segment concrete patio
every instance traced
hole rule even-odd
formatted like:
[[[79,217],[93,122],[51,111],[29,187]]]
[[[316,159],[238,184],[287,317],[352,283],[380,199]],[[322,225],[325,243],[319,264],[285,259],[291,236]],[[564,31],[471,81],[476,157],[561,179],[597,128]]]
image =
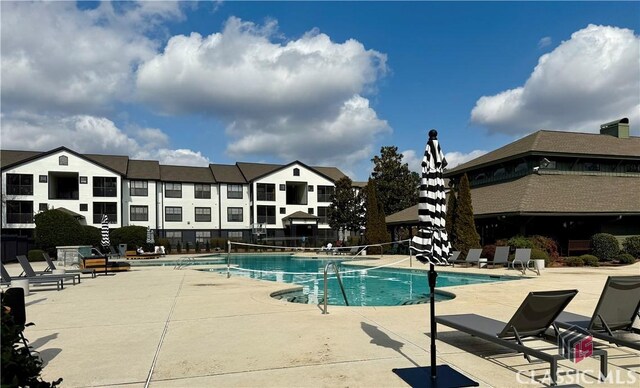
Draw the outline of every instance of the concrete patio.
[[[133,267],[129,272],[83,279],[81,284],[58,291],[33,287],[27,299],[27,321],[36,325],[26,329],[25,334],[45,362],[43,377],[47,382],[63,376],[65,387],[105,386],[238,387],[401,387],[408,386],[391,369],[430,365],[428,304],[396,307],[347,307],[329,306],[329,314],[323,315],[318,306],[289,303],[271,298],[271,293],[293,285],[226,276],[187,268],[175,271],[172,267]],[[539,277],[531,273],[526,280],[455,287],[445,289],[456,294],[456,299],[436,304],[438,314],[474,313],[505,321],[509,319],[529,291],[576,288],[580,291],[566,310],[591,316],[607,276],[640,274],[640,263],[627,267],[545,269]],[[439,326],[437,355],[439,364],[448,364],[485,387],[548,386],[548,364],[543,362],[528,363],[523,357],[479,339]],[[566,361],[559,368],[559,383],[604,386],[637,385],[640,381],[640,353],[599,343],[599,347],[609,351],[609,381],[597,383],[598,362],[592,358],[576,364]],[[455,267],[445,271],[517,275],[514,270],[463,268]],[[368,266],[396,262],[403,257],[386,257],[379,260],[365,262]],[[535,341],[527,344],[555,352],[553,344]],[[17,263],[6,266],[13,276],[21,272]],[[413,268],[427,268],[414,261]],[[407,260],[397,266],[408,267]]]

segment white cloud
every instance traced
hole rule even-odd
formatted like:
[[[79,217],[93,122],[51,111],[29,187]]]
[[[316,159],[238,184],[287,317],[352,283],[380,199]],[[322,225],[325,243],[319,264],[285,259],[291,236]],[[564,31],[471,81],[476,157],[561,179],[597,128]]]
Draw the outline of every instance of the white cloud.
[[[512,134],[524,133],[540,129],[550,129],[574,131],[597,132],[601,123],[624,117],[630,117],[632,124],[640,122],[640,102],[638,85],[640,85],[640,39],[632,30],[606,26],[591,25],[572,34],[571,39],[563,42],[551,52],[540,57],[538,64],[523,86],[505,91],[493,96],[483,96],[477,102],[471,113],[471,122],[487,127],[490,131]]]
[[[143,34],[147,29],[168,18],[180,18],[182,14],[178,4],[174,2],[116,3],[118,9],[114,9],[114,4],[106,2],[94,9],[79,10],[75,2],[60,2],[2,2],[1,35],[2,52],[1,63],[3,111],[8,108],[31,109],[39,112],[88,113],[102,112],[116,100],[127,100],[133,91],[134,79],[133,72],[139,63],[154,56],[157,45]]]
[[[464,153],[456,151],[445,153],[445,159],[447,163],[446,169],[451,169],[487,153],[489,151],[481,150],[474,150],[468,153]],[[410,171],[414,171],[420,174],[422,168],[421,166],[424,153],[424,149],[418,153],[414,150],[407,150],[402,152],[404,162],[408,164]]]
[[[538,43],[538,48],[542,49],[543,48],[550,46],[552,43],[552,38],[548,36],[541,38]]]
[[[478,157],[484,155],[489,151],[483,150],[473,150],[472,152],[466,153],[459,152],[457,151],[445,153],[445,158],[448,164],[447,164],[446,168],[451,169],[459,165],[467,162]]]
[[[164,52],[140,66],[137,79],[138,97],[166,114],[192,114],[215,115],[227,124],[227,134],[233,139],[228,148],[229,155],[240,158],[259,155],[275,155],[284,160],[300,159],[308,163],[348,163],[360,158],[369,158],[365,150],[370,150],[377,135],[391,130],[387,123],[379,118],[362,94],[375,90],[375,82],[386,73],[386,55],[368,49],[354,39],[341,43],[335,43],[326,35],[313,30],[298,39],[283,42],[275,21],[269,21],[261,26],[232,17],[226,23],[222,32],[203,37],[196,33],[186,36],[175,36],[169,40]]]
[[[68,116],[55,118],[48,116],[22,113],[2,116],[2,149],[9,149],[46,151],[61,146],[65,146],[77,152],[88,153],[126,155],[133,159],[159,160],[163,164],[175,164],[205,166],[209,164],[209,160],[200,153],[189,150],[181,149],[174,150],[166,148],[168,136],[158,129],[152,128],[139,128],[134,131],[133,136],[120,129],[108,118],[83,115]]]

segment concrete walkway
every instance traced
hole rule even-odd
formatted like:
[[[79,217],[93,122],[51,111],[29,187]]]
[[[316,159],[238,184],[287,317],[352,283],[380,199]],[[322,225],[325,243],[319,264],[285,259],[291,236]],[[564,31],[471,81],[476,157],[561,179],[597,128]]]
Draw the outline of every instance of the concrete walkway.
[[[347,307],[329,306],[329,314],[323,316],[318,306],[289,303],[271,298],[270,294],[293,285],[233,277],[189,269],[175,270],[171,267],[133,267],[129,272],[83,279],[81,284],[59,291],[34,288],[27,298],[27,321],[36,323],[24,333],[45,362],[43,377],[47,382],[63,376],[64,387],[104,386],[239,387],[401,387],[407,386],[391,369],[430,365],[428,305],[388,307]],[[575,288],[580,292],[566,310],[591,316],[607,275],[640,274],[639,263],[632,266],[609,268],[561,268],[544,270],[541,276],[530,276],[525,280],[446,288],[457,295],[455,299],[437,304],[437,314],[475,313],[505,321],[509,319],[529,291]],[[548,386],[548,364],[541,362],[527,363],[522,356],[462,333],[441,326],[437,344],[438,363],[450,365],[485,387]],[[640,353],[600,344],[609,354],[610,380],[597,387],[640,384]],[[596,384],[597,360],[589,359],[577,364],[563,362],[559,370],[560,383]],[[516,271],[500,269],[460,269],[456,267],[445,271],[517,275]],[[365,262],[376,265],[398,261],[400,256]],[[535,341],[527,344],[555,351],[552,344]],[[21,271],[12,263],[7,269],[14,275]],[[414,261],[413,268],[426,268]],[[407,260],[397,266],[409,266]]]

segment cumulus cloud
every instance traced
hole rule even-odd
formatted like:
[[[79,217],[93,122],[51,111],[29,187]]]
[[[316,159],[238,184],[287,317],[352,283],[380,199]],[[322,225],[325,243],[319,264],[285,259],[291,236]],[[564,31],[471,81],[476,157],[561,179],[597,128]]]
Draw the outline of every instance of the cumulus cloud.
[[[311,163],[339,161],[343,164],[358,158],[368,158],[366,150],[370,151],[375,137],[392,129],[379,117],[363,95],[374,90],[376,81],[386,73],[386,55],[368,49],[354,39],[339,43],[332,42],[328,36],[313,30],[294,40],[285,41],[278,31],[277,22],[272,20],[259,25],[232,17],[226,23],[222,31],[205,37],[197,34],[175,36],[170,39],[163,52],[139,67],[137,81],[138,97],[165,114],[192,114],[215,115],[227,124],[227,133],[232,140],[228,148],[229,155],[240,158],[259,155],[276,155],[284,160],[299,159]]]
[[[104,111],[116,100],[127,100],[133,92],[134,71],[139,63],[154,56],[158,45],[144,35],[146,30],[166,19],[180,18],[182,14],[177,2],[114,3],[101,3],[96,9],[79,10],[74,2],[2,2],[1,42],[2,46],[1,68],[3,109],[17,107],[41,112],[92,113]]]
[[[445,153],[445,158],[447,161],[447,169],[451,169],[459,165],[467,162],[474,159],[487,153],[489,151],[483,150],[474,150],[468,153],[457,152],[459,151],[449,152]]]
[[[424,151],[418,153],[414,150],[406,150],[401,152],[403,156],[403,163],[407,163],[410,171],[420,173],[421,171],[421,164]]]
[[[552,38],[548,36],[541,38],[538,43],[538,48],[542,48],[540,49],[550,46],[552,43]]]
[[[519,134],[541,129],[551,129],[573,131],[598,132],[599,124],[627,116],[634,122],[640,122],[640,100],[639,96],[640,74],[640,38],[631,30],[608,26],[591,25],[572,34],[571,39],[563,42],[551,52],[540,57],[537,65],[523,86],[505,91],[493,96],[483,96],[477,102],[471,113],[471,122],[487,127],[492,132]]]
[[[176,164],[200,166],[206,166],[210,161],[199,152],[182,149],[173,150],[166,147],[167,143],[167,136],[159,130],[154,128],[137,128],[132,135],[117,127],[114,122],[106,118],[86,115],[79,115],[60,117],[54,117],[35,114],[21,113],[2,116],[2,149],[9,149],[46,151],[60,146],[64,146],[81,153],[111,154],[126,155],[133,159],[159,160],[162,164]]]

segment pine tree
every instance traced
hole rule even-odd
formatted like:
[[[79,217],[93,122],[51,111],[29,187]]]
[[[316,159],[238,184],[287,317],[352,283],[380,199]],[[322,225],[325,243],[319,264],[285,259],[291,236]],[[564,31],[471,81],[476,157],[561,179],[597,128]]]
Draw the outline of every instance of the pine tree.
[[[454,227],[453,232],[455,236],[454,245],[454,249],[460,251],[462,255],[466,256],[469,250],[473,248],[480,248],[480,237],[476,229],[474,219],[470,188],[468,178],[465,173],[460,180],[458,187],[458,195],[455,216],[453,223]]]
[[[453,246],[455,239],[455,226],[456,220],[457,198],[453,189],[448,193],[447,200],[447,206],[445,222],[446,222],[445,227],[449,240]]]
[[[375,181],[370,178],[366,188],[366,230],[365,237],[367,245],[374,244],[378,244],[390,241],[389,235],[386,229],[386,224],[384,212],[382,205],[378,203],[376,185]],[[382,253],[380,247],[372,247],[367,249],[373,253]]]

